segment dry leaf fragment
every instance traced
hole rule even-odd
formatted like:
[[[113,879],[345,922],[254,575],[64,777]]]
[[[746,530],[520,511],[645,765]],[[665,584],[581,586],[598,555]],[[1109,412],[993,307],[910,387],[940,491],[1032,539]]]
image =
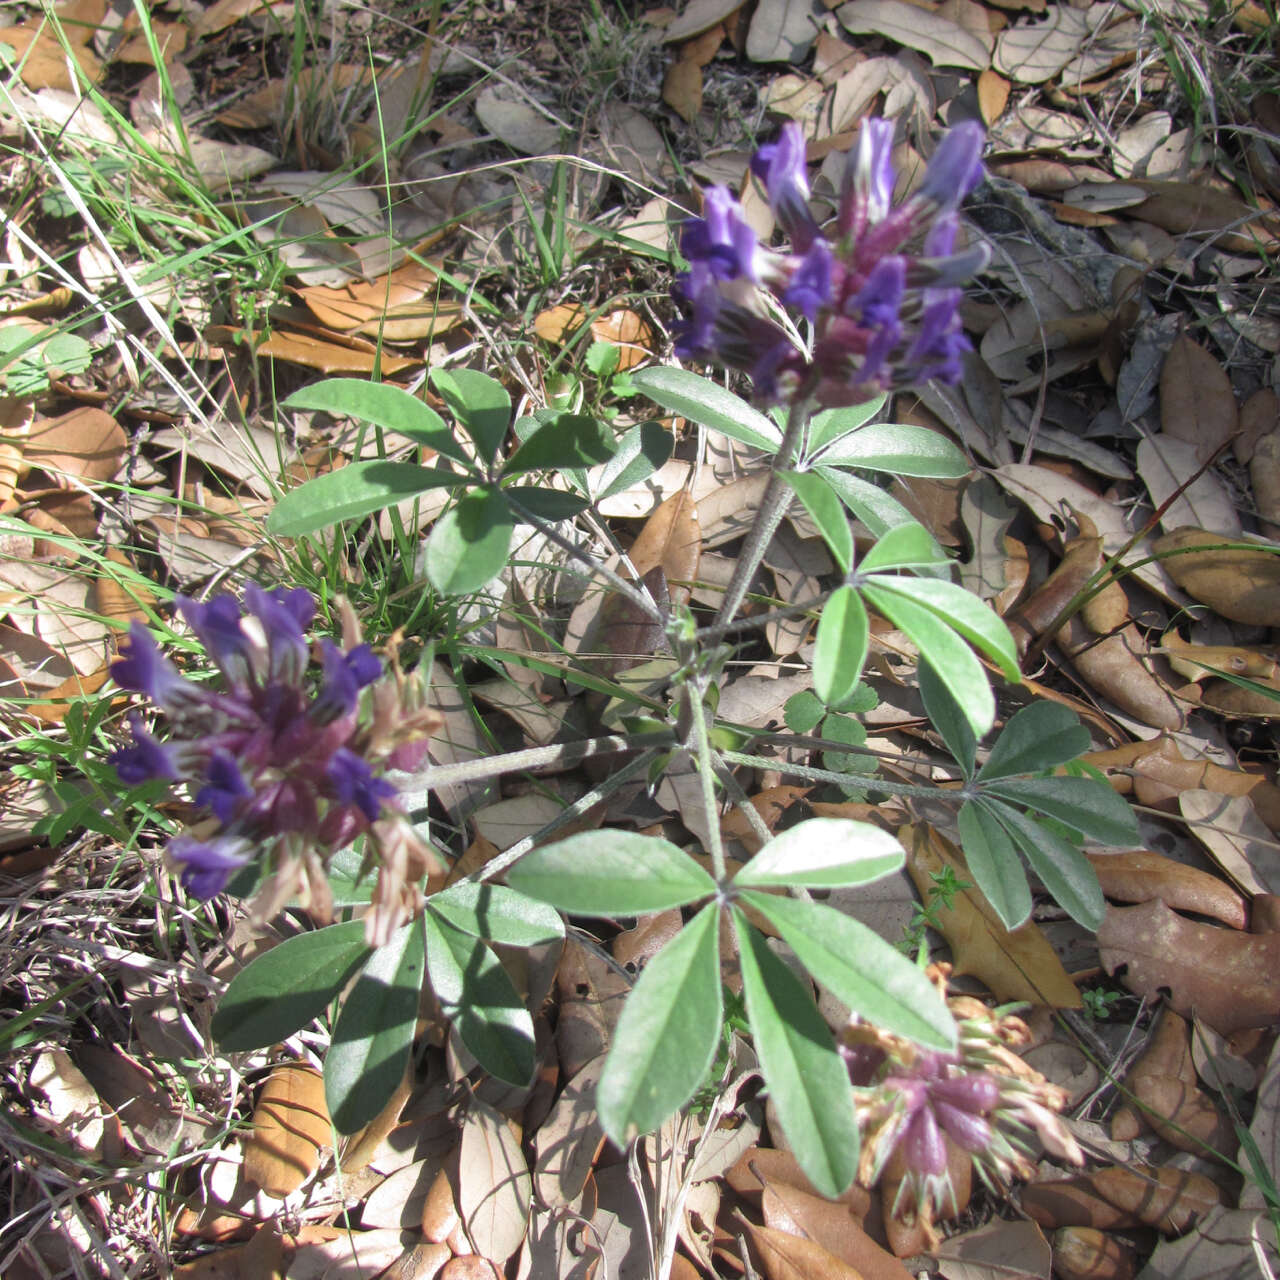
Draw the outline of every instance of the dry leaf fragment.
[[[1088,854],[1089,859],[1098,875],[1104,894],[1124,902],[1139,903],[1159,899],[1168,907],[1210,916],[1233,928],[1244,929],[1247,923],[1247,907],[1243,898],[1217,877],[1153,852],[1135,851],[1112,854]]]
[[[478,1098],[472,1098],[463,1121],[459,1158],[458,1205],[467,1236],[476,1252],[500,1267],[519,1249],[524,1237],[532,1200],[532,1180],[517,1137],[506,1118]]]
[[[337,288],[319,285],[298,289],[298,294],[321,323],[337,331],[358,333],[392,342],[411,342],[441,335],[458,324],[463,318],[463,307],[459,301],[439,298],[440,279],[435,269],[427,264],[411,261],[388,274],[371,281],[352,282]]]
[[[1250,796],[1229,796],[1199,788],[1183,790],[1178,797],[1179,808],[1194,834],[1221,868],[1244,893],[1251,895],[1280,891],[1280,854],[1272,831],[1263,823]]]
[[[784,1182],[766,1187],[760,1200],[766,1226],[810,1239],[856,1270],[863,1280],[910,1280],[910,1274],[896,1258],[881,1247],[865,1232],[847,1205],[810,1194]]]
[[[1022,22],[1002,32],[998,39],[993,60],[995,69],[1011,79],[1024,84],[1042,83],[1055,77],[1077,54],[1090,33],[1087,11],[1063,5],[1049,5],[1042,21]]]
[[[1253,394],[1244,402],[1239,411],[1239,431],[1233,445],[1236,458],[1242,463],[1249,463],[1258,440],[1280,428],[1280,399],[1272,388],[1263,388]]]
[[[1129,184],[1146,192],[1146,198],[1129,209],[1130,215],[1172,232],[1213,232],[1215,244],[1232,252],[1265,252],[1275,245],[1276,235],[1267,223],[1260,221],[1258,211],[1232,196],[1202,182],[1131,180]]]
[[[669,106],[687,123],[692,123],[698,116],[702,103],[702,68],[695,60],[680,59],[671,65],[664,78],[662,90],[662,99]]]
[[[1144,1225],[1154,1227],[1167,1235],[1179,1235],[1223,1202],[1218,1187],[1205,1176],[1168,1167],[1109,1166],[1084,1175],[1029,1184],[1022,1191],[1022,1207],[1042,1227],[1086,1226],[1106,1230]]]
[[[865,1280],[860,1272],[837,1258],[820,1245],[805,1238],[767,1227],[756,1226],[748,1220],[743,1221],[755,1257],[757,1269],[768,1280]]]
[[[1002,115],[1008,102],[1011,90],[1010,82],[994,70],[987,68],[978,76],[977,87],[979,109],[984,121],[989,127]]]
[[[307,1066],[288,1064],[276,1068],[266,1082],[254,1111],[253,1130],[244,1144],[244,1172],[247,1179],[273,1196],[285,1197],[299,1188],[318,1166],[320,1149],[331,1141],[331,1126],[325,1098],[323,1079],[318,1072]]]
[[[786,1185],[813,1196],[819,1195],[790,1151],[753,1146],[744,1152],[725,1175],[726,1180],[735,1192],[752,1203],[759,1203],[765,1187]],[[846,1205],[855,1220],[862,1221],[870,1209],[871,1199],[869,1192],[855,1182],[833,1202]]]
[[[629,557],[638,574],[643,578],[655,568],[661,568],[673,603],[688,600],[690,585],[697,579],[702,543],[697,507],[689,491],[682,490],[663,502],[651,516],[630,548]]]
[[[1233,540],[1215,532],[1188,526],[1164,535],[1152,543],[1154,552],[1163,558],[1165,568],[1175,583],[1190,595],[1230,620],[1260,626],[1280,625],[1280,555],[1264,549],[1223,549],[1220,544]],[[1197,552],[1196,547],[1212,548]]]
[[[938,927],[952,947],[956,974],[968,973],[982,980],[1001,1000],[1024,1000],[1057,1008],[1081,1008],[1083,999],[1048,941],[1032,920],[1010,933],[981,894],[971,889],[956,893],[951,909],[943,907],[938,914]],[[905,826],[896,833],[907,854],[907,869],[922,896],[933,886],[932,874],[949,867],[959,878],[972,884],[972,878],[958,850],[936,830],[923,826]]]
[[[846,29],[856,35],[880,35],[923,53],[935,67],[954,67],[981,72],[990,65],[991,52],[986,42],[957,22],[931,10],[900,0],[850,0],[837,9],[836,16]]]
[[[1162,428],[1165,434],[1193,445],[1201,463],[1213,456],[1236,432],[1238,421],[1238,412],[1230,379],[1218,360],[1183,333],[1174,343],[1165,359],[1160,378],[1160,407]]]
[[[1109,907],[1097,934],[1101,962],[1109,974],[1124,969],[1121,979],[1128,990],[1152,998],[1167,989],[1171,1007],[1186,1017],[1198,1016],[1224,1035],[1243,1028],[1268,1026],[1280,1021],[1280,934],[1247,934],[1188,921],[1157,901],[1130,908]]]
[[[48,472],[57,485],[78,481],[92,485],[111,480],[120,466],[127,443],[124,431],[112,416],[99,408],[83,406],[55,418],[36,420],[28,430],[23,447],[24,469],[38,469]]]
[[[1052,1241],[1054,1269],[1061,1280],[1131,1280],[1136,1271],[1136,1254],[1132,1247],[1110,1235],[1089,1227],[1064,1227],[1053,1234]]]
[[[422,358],[404,357],[360,345],[347,344],[279,330],[266,334],[262,331],[250,333],[225,326],[210,326],[204,337],[211,346],[231,346],[247,343],[256,355],[267,356],[315,369],[327,375],[348,374],[372,374],[377,368],[383,376],[391,376],[422,363]]]
[[[1273,539],[1280,537],[1280,431],[1273,431],[1258,439],[1249,462],[1250,474],[1256,505],[1261,521],[1261,531]]]

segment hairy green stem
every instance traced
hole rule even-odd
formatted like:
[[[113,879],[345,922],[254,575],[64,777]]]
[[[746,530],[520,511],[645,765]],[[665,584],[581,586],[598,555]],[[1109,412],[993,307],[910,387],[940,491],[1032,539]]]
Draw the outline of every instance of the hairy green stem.
[[[810,401],[801,398],[792,404],[783,438],[773,458],[768,482],[757,514],[746,542],[739,555],[735,570],[715,619],[714,628],[723,627],[732,622],[747,593],[750,583],[763,559],[794,495],[781,474],[795,463],[810,415]]]
[[[808,781],[832,783],[843,786],[857,785],[873,791],[881,791],[888,794],[927,799],[944,799],[951,795],[960,800],[960,793],[932,786],[918,786],[893,782],[877,776],[851,775],[789,763],[775,758],[759,757],[732,751],[722,751],[721,757],[727,764],[768,769]]]
[[[712,859],[714,876],[719,886],[726,883],[726,866],[720,827],[719,810],[715,793],[716,758],[711,745],[708,730],[703,681],[689,681],[684,688],[690,720],[689,743],[695,753],[708,829],[709,853]]]

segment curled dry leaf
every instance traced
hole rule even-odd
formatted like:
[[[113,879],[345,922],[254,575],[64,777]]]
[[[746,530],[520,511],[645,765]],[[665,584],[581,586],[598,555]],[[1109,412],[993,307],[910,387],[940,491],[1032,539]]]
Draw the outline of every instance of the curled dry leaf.
[[[1280,537],[1280,431],[1272,431],[1258,440],[1249,463],[1251,481],[1257,508],[1261,521],[1262,532],[1273,539]]]
[[[765,1187],[789,1186],[816,1198],[818,1194],[791,1152],[772,1148],[750,1147],[725,1174],[726,1180],[735,1192],[753,1204],[759,1204]],[[853,1218],[861,1222],[871,1207],[871,1198],[868,1191],[855,1182],[833,1202],[847,1206]]]
[[[1273,831],[1280,831],[1280,788],[1260,775],[1227,768],[1212,761],[1186,759],[1172,738],[1162,735],[1156,738],[1086,755],[1084,761],[1104,771],[1117,770],[1111,777],[1112,784],[1124,793],[1128,792],[1130,783],[1137,800],[1144,805],[1176,811],[1181,793],[1193,789],[1203,789],[1227,796],[1249,795],[1257,812]]]
[[[1237,547],[1229,550],[1221,545],[1233,541],[1217,533],[1189,526],[1171,532],[1153,541],[1153,551],[1162,558],[1167,571],[1176,584],[1197,600],[1211,607],[1224,618],[1243,623],[1262,626],[1280,625],[1280,557],[1268,550]]]
[[[1192,832],[1210,853],[1218,864],[1243,892],[1250,894],[1280,892],[1280,852],[1277,848],[1273,833],[1262,821],[1248,795],[1232,797],[1201,789],[1188,789],[1179,794],[1178,800],[1180,811],[1190,824]]]
[[[476,1252],[501,1267],[519,1249],[524,1237],[532,1200],[532,1181],[518,1138],[506,1118],[476,1097],[472,1099],[463,1122],[459,1163],[458,1205],[468,1238]]]
[[[1248,915],[1245,900],[1220,878],[1148,850],[1112,854],[1088,854],[1106,896],[1128,903],[1140,903],[1158,899],[1171,908],[1209,916],[1235,929],[1245,929]]]
[[[1131,1280],[1136,1271],[1136,1254],[1132,1247],[1110,1235],[1089,1227],[1064,1227],[1054,1233],[1052,1239],[1054,1269],[1061,1280]]]
[[[26,433],[23,449],[24,468],[47,471],[57,485],[78,481],[87,484],[97,484],[111,480],[120,466],[126,447],[125,432],[111,415],[96,407],[83,406],[54,418],[35,421]]]
[[[867,1234],[846,1205],[819,1197],[780,1182],[765,1189],[760,1200],[766,1226],[810,1239],[853,1268],[866,1280],[910,1280],[910,1275],[899,1261],[879,1245]]]
[[[768,1280],[838,1280],[864,1280],[860,1273],[815,1242],[785,1231],[755,1225],[748,1220],[743,1220],[757,1271]]]
[[[1010,933],[981,894],[970,888],[955,894],[952,907],[938,909],[938,927],[952,948],[956,974],[971,974],[985,983],[1001,1000],[1023,1000],[1056,1008],[1081,1008],[1083,999],[1048,941],[1032,920]],[[962,881],[973,882],[958,850],[933,828],[905,826],[896,833],[907,854],[906,867],[922,896],[934,887],[933,875],[949,867]]]
[[[337,331],[357,333],[392,342],[410,342],[439,336],[459,323],[463,317],[462,303],[439,297],[441,282],[436,270],[429,264],[410,261],[390,273],[372,281],[355,281],[338,288],[320,285],[299,289],[299,296],[322,324]]]
[[[1026,1186],[1022,1193],[1023,1209],[1042,1227],[1082,1226],[1105,1230],[1150,1226],[1167,1235],[1179,1235],[1223,1202],[1219,1187],[1203,1175],[1167,1167],[1110,1166],[1068,1179],[1043,1181]]]
[[[1101,962],[1109,974],[1123,969],[1122,981],[1131,992],[1153,998],[1168,989],[1170,1006],[1187,1017],[1197,1015],[1224,1035],[1243,1028],[1268,1026],[1280,1021],[1280,934],[1254,935],[1191,922],[1173,912],[1160,901],[1129,908],[1109,907],[1097,934]]]
[[[691,584],[697,579],[702,543],[697,506],[688,490],[681,490],[662,503],[649,519],[630,549],[630,558],[638,574],[643,577],[655,568],[661,567],[673,602],[687,601]]]
[[[598,316],[590,324],[592,338],[620,347],[618,369],[624,371],[631,369],[652,355],[653,333],[647,322],[633,310],[623,308]],[[586,322],[588,312],[580,304],[558,304],[538,314],[534,321],[534,329],[538,336],[553,344],[562,345]]]
[[[283,1197],[298,1189],[318,1166],[320,1149],[330,1143],[331,1125],[326,1103],[323,1080],[318,1072],[307,1066],[289,1064],[275,1068],[264,1086],[253,1115],[253,1129],[244,1146],[244,1172],[247,1179],[270,1194]]]

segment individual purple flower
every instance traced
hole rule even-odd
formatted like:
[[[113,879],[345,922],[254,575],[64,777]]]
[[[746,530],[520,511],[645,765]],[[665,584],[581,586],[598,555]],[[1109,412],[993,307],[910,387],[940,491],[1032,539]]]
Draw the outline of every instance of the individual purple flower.
[[[221,688],[216,680],[198,686],[179,675],[144,628],[134,626],[112,671],[120,687],[148,695],[168,717],[168,738],[163,741],[132,718],[133,741],[113,757],[121,780],[126,786],[159,777],[183,786],[196,811],[195,825],[170,841],[166,855],[191,894],[204,899],[221,892],[235,871],[260,856],[271,865],[258,899],[262,913],[272,914],[294,895],[320,913],[331,900],[322,872],[331,854],[358,837],[365,837],[368,857],[379,866],[378,911],[369,917],[372,945],[422,900],[420,881],[435,864],[434,857],[397,805],[396,788],[382,774],[408,760],[420,761],[426,738],[443,723],[428,703],[421,678],[406,678],[391,652],[390,671],[363,640],[350,606],[338,601],[344,644],[320,641],[321,673],[313,673],[306,629],[315,614],[315,601],[301,589],[266,589],[250,584],[243,605],[225,593],[203,602],[180,598],[177,607],[223,678]]]
[[[175,781],[181,777],[175,749],[161,743],[145,730],[138,715],[130,717],[132,744],[114,753],[110,760],[125,785],[133,786],[156,779]]]
[[[248,841],[232,837],[215,837],[204,841],[191,836],[179,836],[170,841],[166,851],[169,861],[177,868],[182,885],[196,898],[205,901],[221,893],[232,876],[251,861],[252,847]]]
[[[377,819],[384,803],[396,795],[395,787],[384,779],[375,776],[367,762],[354,753],[341,747],[330,759],[326,772],[339,804],[358,807],[371,822]]]
[[[983,133],[976,124],[962,124],[943,137],[917,191],[897,206],[893,206],[892,123],[869,118],[848,163],[837,216],[827,234],[809,211],[804,136],[799,124],[788,122],[777,140],[760,148],[751,165],[791,246],[779,251],[755,244],[740,206],[727,190],[715,186],[704,195],[704,216],[688,223],[681,245],[690,265],[672,287],[682,314],[675,331],[679,357],[705,359],[750,374],[760,401],[812,398],[818,407],[853,404],[880,392],[935,378],[957,381],[969,343],[961,331],[951,291],[986,265],[986,246],[954,252],[958,224],[955,209],[980,178]],[[796,324],[791,330],[782,325],[750,285],[769,291]],[[808,326],[807,345],[798,338],[801,324]]]

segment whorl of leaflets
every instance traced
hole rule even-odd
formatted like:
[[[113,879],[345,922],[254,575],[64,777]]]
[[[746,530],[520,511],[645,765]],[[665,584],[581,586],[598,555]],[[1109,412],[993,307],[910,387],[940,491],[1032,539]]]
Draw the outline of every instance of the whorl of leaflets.
[[[880,392],[933,379],[959,381],[962,354],[971,348],[957,317],[963,283],[985,266],[989,252],[983,244],[956,254],[957,206],[981,179],[984,132],[976,123],[959,124],[942,138],[915,193],[894,207],[893,122],[873,117],[864,122],[857,146],[849,155],[837,216],[829,227],[819,227],[809,207],[804,136],[798,123],[788,122],[778,140],[758,149],[751,168],[763,184],[776,221],[791,243],[787,252],[764,247],[758,240],[737,200],[724,187],[711,187],[704,196],[704,216],[687,222],[680,246],[690,265],[672,289],[683,316],[675,334],[679,357],[703,359],[749,374],[760,402],[811,400],[818,408],[861,404]],[[794,322],[793,333],[770,317],[760,292],[766,290]],[[807,350],[796,341],[804,321],[811,339]]]
[[[332,901],[324,869],[333,853],[364,834],[368,858],[379,868],[372,909],[366,919],[369,944],[379,945],[422,908],[418,883],[437,863],[402,811],[386,769],[414,769],[425,756],[427,736],[441,725],[439,714],[424,705],[424,690],[392,661],[390,672],[360,636],[358,622],[342,601],[343,647],[323,638],[318,644],[319,680],[311,679],[312,654],[304,633],[317,608],[305,589],[266,590],[250,583],[242,606],[228,593],[200,602],[178,596],[175,606],[221,675],[221,688],[181,676],[145,627],[134,621],[111,673],[119,688],[143,694],[164,714],[168,732],[163,740],[147,731],[138,715],[131,716],[133,743],[112,756],[118,775],[127,786],[160,778],[183,788],[202,816],[167,844],[166,858],[192,896],[204,901],[223,891],[236,872],[263,856],[272,870],[255,899],[254,914],[267,919],[295,895],[321,920],[331,916]]]

